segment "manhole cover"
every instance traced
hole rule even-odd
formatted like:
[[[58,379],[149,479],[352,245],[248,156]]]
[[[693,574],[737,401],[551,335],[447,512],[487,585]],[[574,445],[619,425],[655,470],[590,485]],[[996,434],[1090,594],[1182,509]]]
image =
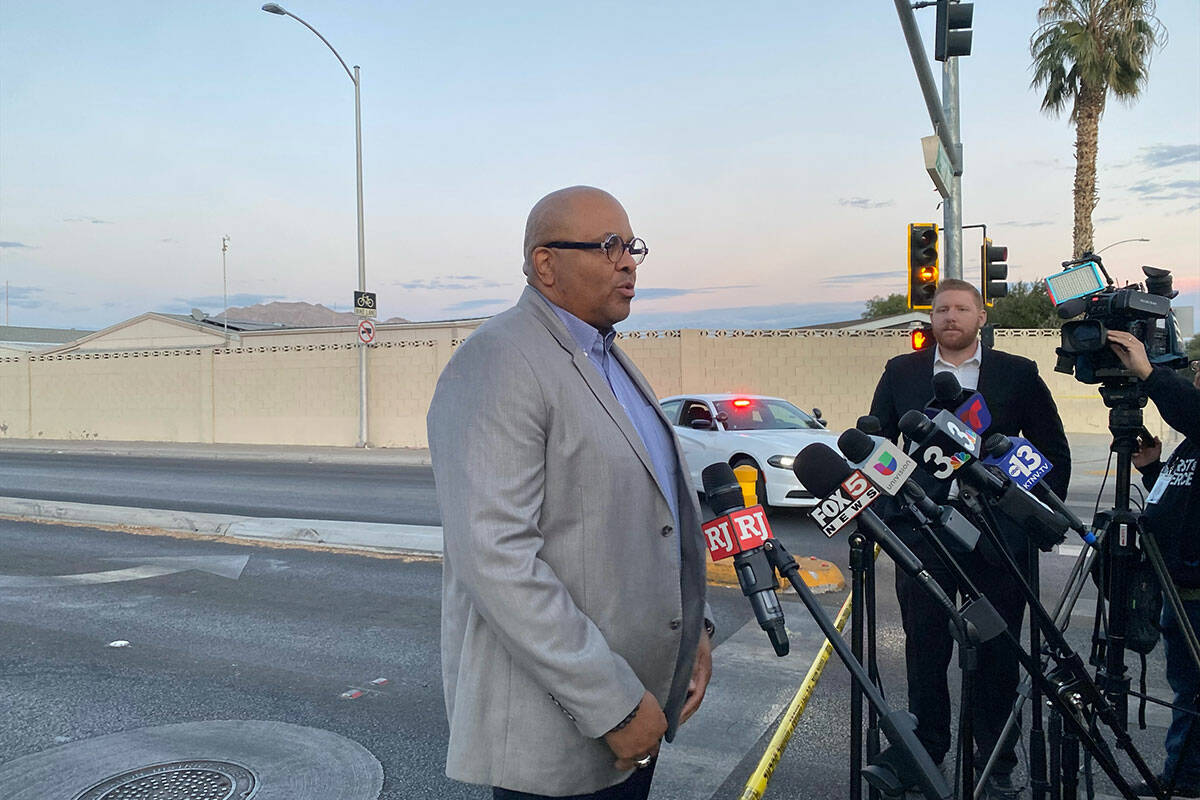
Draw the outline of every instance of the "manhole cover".
[[[106,779],[75,796],[74,800],[248,800],[255,794],[255,778],[248,769],[230,762],[206,760],[191,760],[166,763],[130,770]]]

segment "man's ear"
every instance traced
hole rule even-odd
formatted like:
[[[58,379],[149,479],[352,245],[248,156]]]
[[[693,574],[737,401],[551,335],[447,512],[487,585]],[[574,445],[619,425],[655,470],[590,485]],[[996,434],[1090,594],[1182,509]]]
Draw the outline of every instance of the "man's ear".
[[[534,249],[531,255],[533,270],[539,283],[544,286],[552,286],[555,282],[555,274],[554,253],[550,248],[540,247]]]

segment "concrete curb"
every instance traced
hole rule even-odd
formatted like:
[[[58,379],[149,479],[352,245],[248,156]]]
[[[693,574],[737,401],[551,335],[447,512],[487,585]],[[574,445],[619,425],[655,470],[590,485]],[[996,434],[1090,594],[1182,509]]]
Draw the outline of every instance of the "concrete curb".
[[[206,513],[60,502],[20,498],[0,497],[0,516],[35,521],[141,528],[250,540],[266,540],[305,545],[319,545],[376,552],[442,554],[442,527],[345,521],[247,517]]]
[[[0,438],[0,453],[32,453],[66,455],[97,455],[152,458],[181,458],[220,461],[244,461],[290,463],[355,464],[409,466],[431,466],[431,460],[428,448],[368,448],[305,446],[178,443],[131,441],[12,439]]]

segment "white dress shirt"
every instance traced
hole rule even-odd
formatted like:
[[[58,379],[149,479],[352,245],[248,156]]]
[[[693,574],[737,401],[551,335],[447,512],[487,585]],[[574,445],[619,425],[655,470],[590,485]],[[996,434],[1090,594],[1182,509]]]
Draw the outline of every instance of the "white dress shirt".
[[[967,359],[957,366],[942,359],[939,345],[935,347],[935,356],[933,368],[933,374],[944,372],[949,372],[955,375],[963,389],[971,391],[977,391],[982,353],[982,348],[978,340],[976,340],[974,353]]]

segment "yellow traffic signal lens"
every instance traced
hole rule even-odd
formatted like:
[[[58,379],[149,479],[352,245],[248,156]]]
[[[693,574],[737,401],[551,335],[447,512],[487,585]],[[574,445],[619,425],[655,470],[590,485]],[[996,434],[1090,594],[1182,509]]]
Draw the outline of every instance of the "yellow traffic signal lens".
[[[920,280],[925,282],[932,281],[936,281],[937,277],[937,267],[921,267],[918,272],[918,276]]]

